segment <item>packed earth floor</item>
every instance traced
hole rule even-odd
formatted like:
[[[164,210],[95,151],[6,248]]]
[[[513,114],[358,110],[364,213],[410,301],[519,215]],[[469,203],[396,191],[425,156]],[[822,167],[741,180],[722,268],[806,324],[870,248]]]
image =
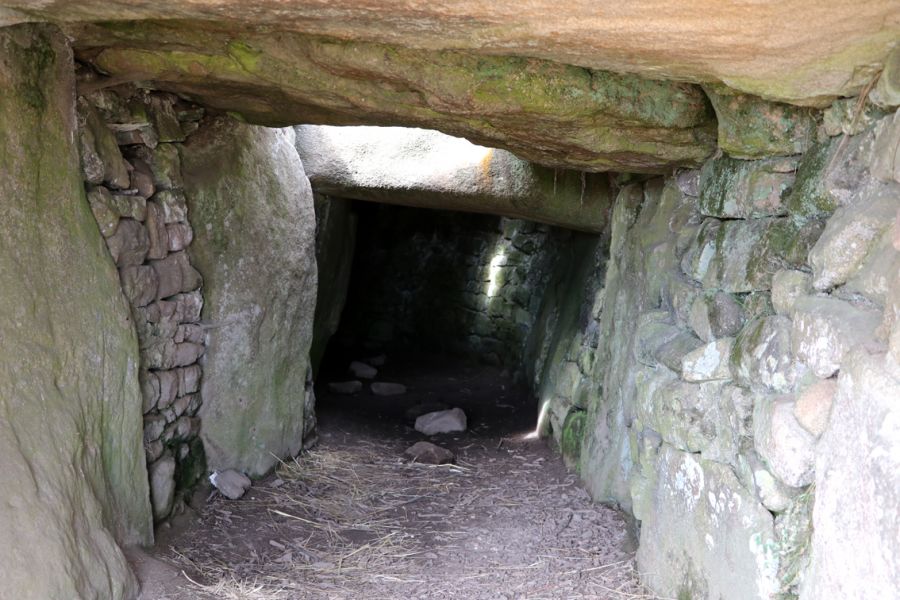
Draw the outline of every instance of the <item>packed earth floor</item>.
[[[593,502],[547,443],[534,437],[536,406],[527,393],[497,369],[421,359],[390,362],[379,371],[378,380],[405,383],[408,393],[388,398],[372,395],[367,387],[355,396],[337,396],[318,385],[319,444],[259,482],[238,502],[213,494],[173,526],[160,530],[154,564],[168,563],[168,576],[152,575],[154,569],[138,565],[145,583],[144,600],[199,598],[268,600],[315,599],[552,599],[575,598],[618,599],[655,598],[639,585],[634,569],[633,546],[621,513]],[[409,445],[426,437],[413,429],[409,410],[426,402],[462,407],[468,415],[469,431],[429,438],[457,454],[455,464],[436,466],[412,463],[402,455]]]

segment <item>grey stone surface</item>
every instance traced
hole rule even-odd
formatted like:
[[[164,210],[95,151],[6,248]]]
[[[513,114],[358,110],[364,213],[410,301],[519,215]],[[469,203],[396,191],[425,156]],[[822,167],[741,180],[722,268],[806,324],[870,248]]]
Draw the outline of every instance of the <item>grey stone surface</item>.
[[[792,321],[784,316],[767,316],[750,321],[738,335],[733,346],[731,357],[732,374],[739,385],[761,391],[787,392],[793,389],[804,373],[804,369],[793,360],[791,339]]]
[[[311,190],[296,152],[291,132],[248,126],[223,118],[210,121],[189,137],[182,150],[184,182],[195,239],[189,249],[191,261],[203,277],[203,320],[216,325],[207,331],[207,350],[203,359],[202,397],[216,402],[204,402],[199,414],[203,423],[202,434],[209,467],[215,470],[235,468],[255,478],[264,474],[282,457],[293,455],[302,448],[303,405],[316,290],[316,266],[314,260],[314,217]],[[176,297],[183,323],[191,321],[202,302],[199,295],[185,294]]]
[[[426,441],[419,441],[414,444],[405,450],[404,454],[414,462],[428,464],[438,465],[452,463],[455,459],[453,452],[445,448]]]
[[[123,219],[119,223],[114,233],[107,240],[107,245],[114,260],[119,267],[124,267],[141,265],[146,258],[149,248],[149,237],[146,229],[140,222],[130,219]]]
[[[798,423],[807,431],[817,437],[824,432],[828,424],[834,397],[837,390],[837,382],[832,379],[817,381],[805,389],[798,395],[793,411]]]
[[[0,488],[0,546],[1,596],[19,599],[81,598],[132,599],[139,587],[118,544],[151,544],[153,539],[149,491],[141,439],[142,404],[137,341],[116,273],[86,199],[76,134],[74,66],[65,36],[53,25],[23,25],[0,28],[0,165],[0,414],[0,453],[3,463],[3,484]]]
[[[234,500],[241,498],[252,485],[250,478],[236,470],[229,469],[222,471],[215,471],[211,474],[209,479],[213,486],[217,489],[227,498]]]
[[[174,500],[175,488],[175,471],[176,465],[174,457],[167,454],[150,465],[149,470],[150,492],[154,518],[158,520],[164,519],[171,512]]]
[[[863,345],[871,349],[877,349],[878,345],[875,341],[875,332],[881,321],[882,316],[879,310],[854,306],[848,302],[834,298],[808,296],[796,300],[791,338],[792,350],[795,357],[807,364],[815,375],[821,378],[830,377],[839,369],[844,357],[854,346]]]
[[[730,360],[734,338],[721,338],[698,348],[684,356],[682,360],[681,376],[685,381],[698,383],[708,381],[728,381],[732,379]]]
[[[456,408],[423,414],[416,419],[414,429],[426,435],[433,435],[445,433],[461,432],[467,430],[467,419],[466,415],[462,409]]]
[[[794,304],[798,298],[808,295],[812,292],[811,275],[802,271],[791,269],[782,269],[774,274],[772,283],[771,300],[775,311],[780,315],[792,316]]]
[[[724,156],[706,162],[701,172],[700,189],[700,210],[705,215],[721,218],[742,218],[783,215],[788,213],[787,205],[783,197],[793,184],[797,163],[796,159],[783,158],[754,161],[740,160]]]
[[[870,355],[863,351],[855,351],[846,360],[841,370],[829,425],[820,439],[816,451],[816,473],[810,570],[805,577],[800,596],[804,600],[827,598],[895,598],[900,590],[900,480],[900,376],[897,363],[882,355]]]
[[[597,232],[603,230],[611,197],[607,181],[603,176],[551,169],[527,162],[506,151],[486,148],[434,131],[406,128],[303,126],[297,127],[297,149],[316,192],[347,198],[426,207],[491,213]]]
[[[802,427],[794,415],[795,397],[791,395],[783,396],[761,396],[756,399],[753,417],[754,448],[772,472],[786,485],[794,487],[806,486],[814,481],[814,458],[815,437]]]
[[[700,459],[663,443],[656,467],[658,480],[652,494],[651,507],[642,523],[637,559],[639,572],[656,593],[669,598],[727,598],[731,600],[753,600],[773,598],[778,590],[778,558],[772,515],[743,487],[728,466]]]
[[[377,369],[361,361],[354,361],[349,364],[348,371],[353,377],[363,379],[374,379],[378,373]]]

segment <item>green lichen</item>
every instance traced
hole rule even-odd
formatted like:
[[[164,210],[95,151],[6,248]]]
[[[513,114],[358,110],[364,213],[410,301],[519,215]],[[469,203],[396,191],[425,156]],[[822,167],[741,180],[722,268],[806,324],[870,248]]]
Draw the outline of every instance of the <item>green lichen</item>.
[[[800,219],[816,218],[830,215],[837,207],[833,199],[829,197],[825,190],[824,179],[831,160],[840,138],[833,138],[825,142],[813,145],[803,157],[798,168],[793,188],[787,199],[790,214]]]
[[[587,412],[583,410],[570,410],[566,417],[563,426],[563,430],[560,439],[560,447],[564,460],[569,468],[573,468],[579,465],[587,415]]]

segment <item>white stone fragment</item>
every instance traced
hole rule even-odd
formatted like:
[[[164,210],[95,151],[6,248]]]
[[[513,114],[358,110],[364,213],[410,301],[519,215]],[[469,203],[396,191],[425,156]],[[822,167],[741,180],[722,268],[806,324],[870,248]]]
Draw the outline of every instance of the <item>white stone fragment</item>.
[[[233,500],[236,500],[243,496],[247,489],[251,488],[252,482],[244,473],[231,469],[223,471],[216,471],[211,474],[209,478],[210,483],[226,497]]]
[[[377,369],[361,361],[353,361],[350,365],[348,371],[355,377],[362,379],[374,379],[377,374]]]
[[[452,409],[424,414],[416,419],[415,426],[415,430],[427,435],[433,435],[443,433],[461,432],[466,430],[467,426],[467,418],[463,410],[459,408],[452,408]]]

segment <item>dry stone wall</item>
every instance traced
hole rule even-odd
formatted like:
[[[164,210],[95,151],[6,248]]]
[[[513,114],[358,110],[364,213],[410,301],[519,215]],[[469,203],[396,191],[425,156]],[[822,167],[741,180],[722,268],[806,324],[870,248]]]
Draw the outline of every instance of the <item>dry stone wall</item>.
[[[171,514],[178,491],[190,488],[205,471],[204,451],[198,437],[200,430],[199,410],[202,369],[198,361],[205,352],[205,332],[199,321],[203,304],[201,275],[192,265],[187,250],[193,238],[181,176],[178,146],[197,126],[204,111],[173,96],[129,87],[95,90],[77,98],[82,166],[88,201],[118,272],[122,290],[130,305],[140,348],[140,380],[143,403],[143,435],[154,519],[162,520]],[[82,86],[90,88],[94,74],[82,72]]]
[[[685,598],[782,598],[895,597],[898,593],[900,500],[897,458],[900,454],[899,406],[900,200],[900,115],[870,106],[860,116],[842,101],[818,117],[817,131],[804,155],[790,156],[791,144],[774,144],[788,155],[741,160],[721,154],[698,170],[622,186],[614,207],[605,275],[592,268],[573,280],[570,294],[594,294],[590,314],[558,342],[550,363],[568,376],[548,378],[543,394],[545,433],[552,431],[596,499],[615,503],[635,515],[640,538],[638,565],[650,587],[663,596]],[[596,348],[583,342],[595,330],[600,340]],[[787,136],[798,129],[778,122]]]

